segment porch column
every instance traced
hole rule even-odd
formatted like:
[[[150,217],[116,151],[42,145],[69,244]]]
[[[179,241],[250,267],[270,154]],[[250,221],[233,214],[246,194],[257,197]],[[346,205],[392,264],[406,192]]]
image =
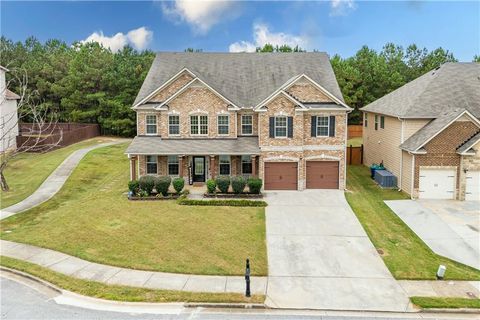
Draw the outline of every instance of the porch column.
[[[131,176],[131,180],[136,180],[137,178],[137,156],[132,156],[130,159],[130,164]]]
[[[257,176],[256,169],[256,156],[254,155],[251,156],[252,164],[252,176],[255,177]]]
[[[211,179],[215,179],[215,173],[214,175],[215,169],[215,155],[210,155],[210,163],[209,167],[211,176]]]
[[[183,156],[181,155],[178,156],[179,170],[179,177],[182,178],[183,178],[184,171],[183,162]]]

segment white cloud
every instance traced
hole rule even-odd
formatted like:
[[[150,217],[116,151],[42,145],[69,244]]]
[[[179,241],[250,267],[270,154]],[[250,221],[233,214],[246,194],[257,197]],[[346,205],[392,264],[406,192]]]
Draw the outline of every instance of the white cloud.
[[[240,41],[230,44],[229,49],[230,52],[254,52],[257,47],[262,47],[266,44],[270,44],[274,46],[280,46],[285,44],[293,47],[298,46],[304,49],[308,47],[309,43],[309,39],[307,36],[293,35],[281,32],[275,33],[270,31],[267,25],[260,23],[256,23],[253,27],[253,42],[244,41]]]
[[[191,25],[195,33],[204,34],[209,31],[212,26],[218,23],[222,20],[233,16],[235,13],[234,7],[239,4],[234,1],[226,0],[176,0],[170,3],[168,2],[162,2],[161,7],[164,14],[176,22],[184,21]]]
[[[330,16],[341,16],[346,15],[351,11],[355,10],[357,7],[355,0],[331,0],[330,5],[331,9],[330,14]]]
[[[80,41],[83,43],[92,42],[97,42],[106,48],[108,48],[114,52],[118,51],[128,44],[130,44],[135,48],[141,50],[145,49],[151,41],[153,36],[153,32],[144,27],[140,27],[140,28],[129,31],[126,35],[120,32],[110,37],[104,35],[102,31],[94,32],[84,40]]]

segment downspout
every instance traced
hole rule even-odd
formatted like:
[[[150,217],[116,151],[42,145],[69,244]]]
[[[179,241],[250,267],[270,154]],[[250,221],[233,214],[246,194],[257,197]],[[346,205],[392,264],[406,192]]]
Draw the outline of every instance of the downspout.
[[[399,187],[398,191],[402,191],[402,185],[403,167],[403,150],[401,150],[400,164],[399,183]],[[401,123],[401,145],[404,141],[404,120],[402,120],[399,116],[398,119]]]
[[[345,117],[345,135],[344,158],[344,190],[347,190],[347,183],[346,185],[347,177],[347,153],[348,133],[348,114],[349,114],[354,110],[352,109],[348,111],[347,110]],[[362,127],[363,125],[363,120],[362,122]],[[363,139],[363,135],[362,133],[362,137]]]

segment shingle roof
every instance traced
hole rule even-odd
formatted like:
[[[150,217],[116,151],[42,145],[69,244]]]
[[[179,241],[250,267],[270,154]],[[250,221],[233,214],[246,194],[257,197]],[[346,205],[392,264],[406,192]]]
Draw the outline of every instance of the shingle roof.
[[[480,63],[447,63],[436,69],[431,71],[408,83],[396,90],[362,108],[362,111],[375,112],[398,117],[413,118],[437,118],[441,113],[459,108],[465,109],[478,118],[480,118]]]
[[[477,143],[480,141],[480,131],[461,146],[457,149],[457,153],[461,154],[467,151]]]
[[[426,143],[430,139],[441,131],[453,121],[467,111],[464,109],[457,109],[452,111],[443,113],[437,118],[431,121],[419,130],[400,145],[400,148],[409,151],[416,151]]]
[[[125,152],[127,154],[141,154],[164,155],[176,155],[180,154],[195,155],[237,155],[260,154],[258,142],[258,137],[239,137],[235,139],[163,139],[157,136],[136,136]]]
[[[188,69],[225,97],[240,107],[254,107],[291,78],[298,75],[305,74],[311,78],[340,100],[344,101],[327,54],[322,52],[298,53],[170,53],[162,52],[157,54],[155,59],[135,100],[134,105],[139,102],[184,68]]]
[[[9,100],[16,100],[20,99],[20,96],[19,96],[13,92],[8,89],[6,89],[5,96],[6,99]]]

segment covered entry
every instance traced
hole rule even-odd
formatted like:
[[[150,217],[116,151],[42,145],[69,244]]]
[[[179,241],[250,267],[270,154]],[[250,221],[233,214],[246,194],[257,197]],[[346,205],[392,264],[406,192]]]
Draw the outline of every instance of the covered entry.
[[[339,161],[306,161],[306,189],[339,189]]]
[[[264,190],[297,190],[298,186],[297,182],[298,180],[298,162],[264,162],[265,182]]]

